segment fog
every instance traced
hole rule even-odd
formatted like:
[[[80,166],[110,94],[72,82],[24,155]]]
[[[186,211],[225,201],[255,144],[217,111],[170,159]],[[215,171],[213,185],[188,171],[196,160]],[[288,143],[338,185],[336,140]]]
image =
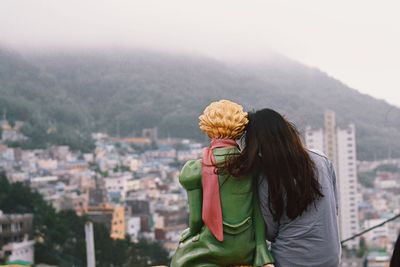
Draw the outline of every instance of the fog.
[[[360,0],[346,1],[342,0],[328,1],[306,0],[300,1],[278,0],[274,1],[204,0],[149,0],[113,1],[91,0],[32,0],[28,1],[16,0],[0,0],[0,45],[24,51],[72,48],[76,49],[109,48],[144,48],[168,51],[200,54],[223,60],[244,60],[259,61],[266,60],[271,51],[280,53],[308,65],[317,67],[356,89],[400,106],[400,17],[397,13],[400,9],[400,2],[385,0],[380,1]]]

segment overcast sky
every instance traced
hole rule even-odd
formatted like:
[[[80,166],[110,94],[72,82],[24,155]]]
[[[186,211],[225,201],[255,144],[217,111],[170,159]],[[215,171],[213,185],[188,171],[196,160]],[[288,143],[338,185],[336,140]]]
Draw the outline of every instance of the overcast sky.
[[[243,0],[130,0],[125,1],[115,0],[0,0],[0,44],[18,48],[69,47],[99,47],[103,46],[136,47],[198,53],[219,59],[260,60],[267,57],[269,51],[275,51],[311,66],[317,67],[358,90],[400,106],[400,0],[305,0],[297,1],[289,0],[261,1]]]

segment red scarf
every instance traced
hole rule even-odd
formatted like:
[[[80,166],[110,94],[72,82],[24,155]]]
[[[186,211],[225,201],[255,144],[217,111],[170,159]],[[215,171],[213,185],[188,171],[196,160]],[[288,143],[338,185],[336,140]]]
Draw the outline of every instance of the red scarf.
[[[215,160],[213,153],[213,149],[217,148],[230,147],[238,147],[237,143],[231,139],[212,139],[210,147],[203,149],[202,170],[202,184],[203,188],[202,217],[204,224],[209,228],[211,232],[216,238],[218,240],[222,242],[223,240],[223,234],[222,213],[220,196],[219,179],[216,173]]]

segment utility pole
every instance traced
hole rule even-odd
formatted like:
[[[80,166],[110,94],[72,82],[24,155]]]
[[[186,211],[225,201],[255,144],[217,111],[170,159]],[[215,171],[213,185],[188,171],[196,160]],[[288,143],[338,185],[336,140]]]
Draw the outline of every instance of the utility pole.
[[[95,267],[95,255],[93,231],[93,226],[92,222],[86,222],[85,227],[86,246],[87,258],[87,267]]]

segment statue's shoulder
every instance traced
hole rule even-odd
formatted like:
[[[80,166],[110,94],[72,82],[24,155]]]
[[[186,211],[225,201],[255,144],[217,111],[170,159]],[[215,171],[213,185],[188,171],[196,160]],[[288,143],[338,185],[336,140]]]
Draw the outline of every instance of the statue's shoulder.
[[[187,162],[186,162],[181,171],[179,178],[179,180],[182,185],[186,190],[190,190],[197,189],[202,187],[202,165],[201,160],[191,160]]]

